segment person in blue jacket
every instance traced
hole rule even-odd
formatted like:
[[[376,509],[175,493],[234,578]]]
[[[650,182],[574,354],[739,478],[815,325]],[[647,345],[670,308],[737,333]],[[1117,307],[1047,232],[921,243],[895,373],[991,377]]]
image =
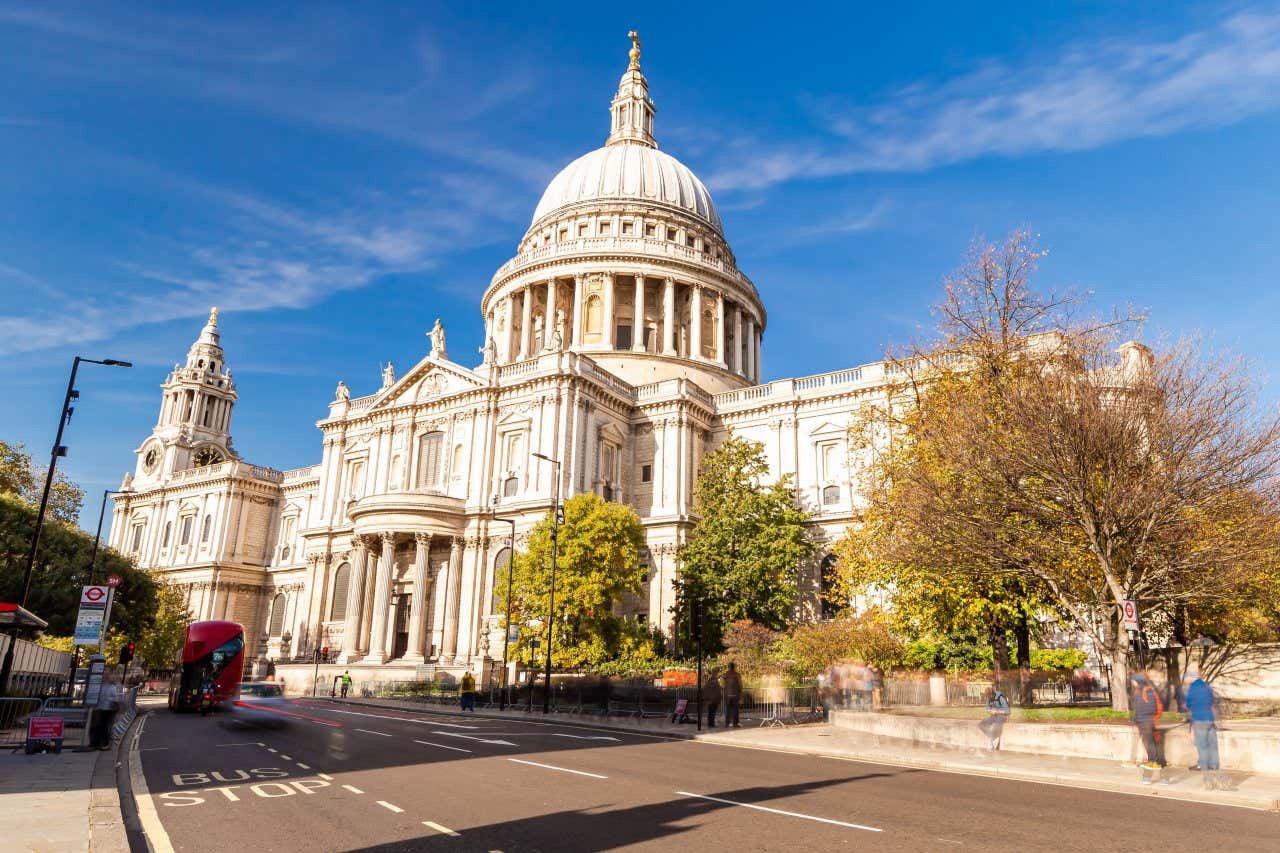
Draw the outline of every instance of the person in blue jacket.
[[[1216,698],[1211,688],[1197,672],[1193,670],[1187,672],[1184,678],[1185,709],[1189,716],[1198,758],[1197,768],[1203,773],[1203,782],[1206,789],[1227,788],[1227,780],[1220,767],[1218,732],[1215,710]]]

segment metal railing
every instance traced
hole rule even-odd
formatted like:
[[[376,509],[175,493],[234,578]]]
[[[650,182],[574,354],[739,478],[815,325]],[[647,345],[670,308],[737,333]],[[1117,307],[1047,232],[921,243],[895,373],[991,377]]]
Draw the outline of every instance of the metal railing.
[[[27,719],[38,712],[41,706],[41,700],[37,698],[23,697],[0,697],[0,747],[20,746],[25,742]]]

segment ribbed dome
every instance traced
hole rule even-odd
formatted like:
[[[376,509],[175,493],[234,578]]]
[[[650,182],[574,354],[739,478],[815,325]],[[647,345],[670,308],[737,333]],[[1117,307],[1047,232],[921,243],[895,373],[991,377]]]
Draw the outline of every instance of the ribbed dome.
[[[563,208],[585,202],[610,200],[651,202],[676,208],[704,220],[723,238],[720,218],[708,190],[693,172],[673,157],[653,147],[631,142],[614,142],[580,157],[562,170],[548,185],[533,215],[534,223]]]

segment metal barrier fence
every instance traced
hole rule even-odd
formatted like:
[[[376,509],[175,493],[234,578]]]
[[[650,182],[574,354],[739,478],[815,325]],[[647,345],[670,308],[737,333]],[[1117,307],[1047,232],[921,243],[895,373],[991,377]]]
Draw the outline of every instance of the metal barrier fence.
[[[25,742],[27,719],[38,712],[41,706],[41,700],[37,698],[23,697],[0,697],[0,747],[20,746]]]
[[[696,688],[692,686],[678,687],[660,687],[646,681],[607,681],[601,678],[552,679],[551,711],[555,713],[643,719],[674,718],[678,700],[687,700],[687,721],[692,722],[696,715]],[[745,687],[740,702],[740,717],[743,724],[782,725],[822,721],[824,714],[814,686],[796,687]],[[456,685],[445,686],[431,682],[389,681],[361,683],[355,693],[360,696],[398,699],[447,706],[457,706],[461,702]],[[506,705],[515,709],[542,710],[546,691],[542,681],[510,686]],[[477,691],[477,707],[496,708],[503,704],[500,687],[494,685]],[[717,719],[723,721],[726,702],[720,701]]]
[[[18,638],[14,651],[14,661],[8,689],[9,695],[21,697],[47,696],[60,691],[67,680],[70,669],[71,654],[50,649]],[[7,635],[0,635],[0,658],[4,655],[13,638]]]

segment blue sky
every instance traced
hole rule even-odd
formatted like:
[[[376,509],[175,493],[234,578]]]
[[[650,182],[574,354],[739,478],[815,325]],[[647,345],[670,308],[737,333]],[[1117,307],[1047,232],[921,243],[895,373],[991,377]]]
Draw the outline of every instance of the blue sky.
[[[372,392],[387,358],[403,369],[426,354],[425,331],[441,316],[454,359],[472,364],[482,337],[478,301],[494,270],[512,254],[545,185],[561,166],[604,141],[608,103],[626,63],[627,29],[640,30],[660,143],[711,186],[741,268],[755,281],[770,312],[764,347],[765,379],[810,374],[873,360],[930,321],[928,307],[974,237],[1030,226],[1050,250],[1040,282],[1092,291],[1098,308],[1129,304],[1151,317],[1145,336],[1197,334],[1253,357],[1264,376],[1280,364],[1275,326],[1280,262],[1280,4],[986,4],[648,4],[623,12],[614,4],[267,4],[0,4],[0,436],[46,455],[72,355],[131,359],[133,371],[86,367],[64,470],[91,493],[83,522],[96,521],[96,492],[115,487],[156,419],[159,382],[187,348],[215,303],[240,396],[232,428],[237,449],[250,461],[287,469],[319,460],[317,420],[341,377],[357,395]]]

